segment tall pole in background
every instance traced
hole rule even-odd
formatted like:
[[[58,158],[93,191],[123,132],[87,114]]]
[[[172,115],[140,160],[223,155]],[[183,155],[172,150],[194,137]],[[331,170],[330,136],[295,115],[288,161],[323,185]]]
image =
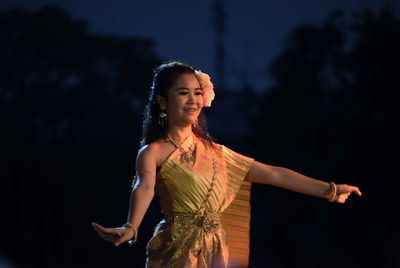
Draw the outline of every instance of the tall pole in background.
[[[216,75],[217,87],[223,90],[225,89],[225,61],[226,55],[224,43],[224,36],[226,32],[226,24],[225,22],[226,16],[223,4],[223,0],[215,0],[212,6],[212,12],[213,16],[212,21],[215,31],[215,53]]]

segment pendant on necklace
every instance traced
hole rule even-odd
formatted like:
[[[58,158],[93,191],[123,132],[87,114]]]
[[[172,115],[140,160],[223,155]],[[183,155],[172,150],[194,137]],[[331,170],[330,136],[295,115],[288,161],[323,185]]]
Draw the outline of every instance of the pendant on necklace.
[[[182,147],[180,159],[181,164],[185,163],[185,162],[189,164],[191,162],[195,163],[194,162],[195,158],[196,147],[194,143],[193,142],[188,151],[184,151]],[[180,149],[179,146],[178,149]]]
[[[180,163],[182,164],[186,162],[188,164],[195,161],[196,143],[194,139],[188,150],[189,151],[185,151],[182,146],[182,145],[177,142],[170,137],[168,135],[167,139],[181,152],[180,159]]]

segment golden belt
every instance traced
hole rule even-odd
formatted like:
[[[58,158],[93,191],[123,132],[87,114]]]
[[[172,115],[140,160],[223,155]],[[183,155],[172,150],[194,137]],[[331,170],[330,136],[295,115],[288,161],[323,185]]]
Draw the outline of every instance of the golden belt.
[[[207,212],[203,214],[191,214],[181,213],[169,214],[165,216],[165,219],[167,223],[177,223],[185,225],[193,224],[203,229],[205,232],[210,233],[215,233],[221,225],[221,221],[220,214],[217,213]]]

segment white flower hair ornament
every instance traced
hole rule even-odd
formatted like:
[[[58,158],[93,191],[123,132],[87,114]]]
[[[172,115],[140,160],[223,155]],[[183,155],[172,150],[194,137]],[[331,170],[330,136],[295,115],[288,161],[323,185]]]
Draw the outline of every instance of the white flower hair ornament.
[[[205,107],[209,107],[211,106],[211,102],[214,100],[215,96],[215,94],[213,88],[213,83],[212,83],[209,75],[198,70],[197,71],[196,69],[195,74],[199,81],[201,87],[203,91],[203,104]]]

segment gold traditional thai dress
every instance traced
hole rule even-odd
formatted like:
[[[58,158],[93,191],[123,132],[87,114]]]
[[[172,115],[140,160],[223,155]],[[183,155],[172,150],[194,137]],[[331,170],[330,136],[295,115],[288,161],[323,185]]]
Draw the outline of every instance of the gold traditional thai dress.
[[[195,161],[190,163],[181,160],[181,151],[177,149],[168,157],[158,170],[155,187],[165,219],[158,224],[147,247],[147,267],[151,268],[160,267],[205,267],[230,267],[247,267],[249,252],[250,192],[250,183],[243,181],[254,160],[239,154],[222,145],[215,144],[213,150],[194,135],[189,135],[181,145],[185,151],[194,143],[196,144]]]

